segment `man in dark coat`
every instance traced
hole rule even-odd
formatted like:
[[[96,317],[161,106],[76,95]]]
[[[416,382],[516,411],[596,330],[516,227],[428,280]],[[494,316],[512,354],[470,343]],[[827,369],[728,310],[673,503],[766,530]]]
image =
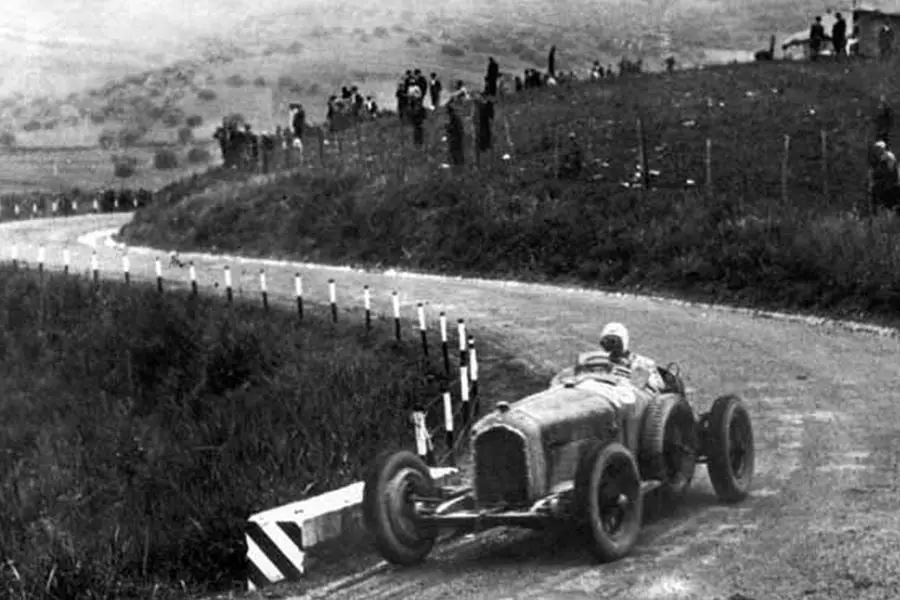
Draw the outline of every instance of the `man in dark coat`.
[[[551,77],[555,77],[555,66],[556,50],[556,46],[552,44],[548,57],[548,72]]]
[[[429,83],[429,90],[432,108],[436,110],[440,105],[440,100],[442,88],[442,84],[435,73],[431,73],[431,79]]]
[[[814,61],[818,59],[825,37],[825,31],[822,22],[821,16],[817,16],[810,29],[809,38],[810,58]]]
[[[477,121],[477,146],[480,152],[486,152],[492,148],[492,126],[494,115],[494,104],[488,97],[482,96],[478,96],[475,101]]]
[[[832,28],[831,35],[835,56],[840,57],[846,54],[847,30],[847,24],[840,12],[835,14],[836,20]]]
[[[413,144],[421,147],[424,143],[424,123],[426,119],[426,111],[423,99],[416,99],[409,108],[410,117],[413,127]]]
[[[493,97],[497,95],[497,86],[500,75],[499,70],[499,66],[492,56],[489,59],[485,81],[485,86],[484,91],[485,95]]]
[[[289,106],[292,112],[291,126],[294,138],[303,139],[305,124],[305,112],[302,104],[294,103]]]

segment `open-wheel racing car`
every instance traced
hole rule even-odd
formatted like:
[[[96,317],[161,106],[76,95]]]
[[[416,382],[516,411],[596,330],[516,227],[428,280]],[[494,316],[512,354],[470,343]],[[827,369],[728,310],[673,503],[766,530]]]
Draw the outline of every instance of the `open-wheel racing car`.
[[[549,388],[511,404],[501,403],[474,424],[471,435],[472,462],[469,486],[437,486],[423,460],[410,451],[382,453],[371,467],[364,484],[363,519],[381,555],[393,564],[412,565],[426,559],[442,529],[470,532],[497,526],[516,526],[537,529],[567,521],[582,525],[590,532],[592,552],[602,563],[619,559],[630,553],[642,528],[644,496],[655,489],[666,501],[678,501],[689,488],[697,463],[706,463],[713,489],[721,502],[739,502],[747,496],[753,475],[755,454],[750,416],[743,402],[734,394],[717,398],[709,411],[698,416],[687,399],[684,383],[675,364],[658,370],[666,387],[657,394],[616,373],[617,366],[604,350],[579,354],[576,364],[555,375]]]

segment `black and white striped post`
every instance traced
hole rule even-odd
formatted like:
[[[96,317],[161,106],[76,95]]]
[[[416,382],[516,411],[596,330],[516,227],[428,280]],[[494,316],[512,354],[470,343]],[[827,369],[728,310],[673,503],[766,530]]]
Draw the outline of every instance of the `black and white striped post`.
[[[71,259],[71,253],[68,247],[63,248],[63,255],[64,267],[63,271],[65,275],[68,275],[70,271]]]
[[[126,284],[130,284],[130,260],[127,254],[122,255],[122,267],[124,275],[124,280]]]
[[[469,336],[468,341],[469,374],[470,382],[470,399],[473,411],[473,416],[477,418],[479,411],[478,380],[478,362],[474,336]]]
[[[38,271],[41,276],[43,276],[45,259],[46,258],[45,249],[43,244],[39,246],[37,259],[38,263]]]
[[[329,300],[331,312],[332,320],[333,323],[337,323],[338,319],[338,309],[336,299],[336,284],[333,278],[328,280],[329,292]]]
[[[424,307],[422,302],[417,302],[417,313],[419,325],[420,336],[424,358],[427,362],[429,358],[429,351],[427,337],[427,325],[425,315]]]
[[[367,335],[371,330],[371,295],[370,290],[368,285],[364,285],[363,291],[363,295],[365,315],[365,327]]]
[[[198,287],[196,269],[194,263],[190,261],[189,268],[189,274],[191,290],[191,294],[196,297],[198,294]]]
[[[114,210],[117,211],[119,210],[120,206],[118,197],[117,196],[114,200]]]
[[[91,258],[91,266],[94,284],[99,284],[99,262],[96,251],[93,251]]]
[[[426,421],[426,415],[424,411],[416,410],[412,415],[417,450],[417,454],[430,466],[435,466],[436,463],[433,448],[427,428]]]
[[[295,285],[295,292],[297,311],[299,320],[302,321],[304,316],[303,287],[301,274],[295,273],[294,283]]]
[[[392,301],[393,311],[394,327],[395,339],[400,342],[401,339],[401,331],[400,310],[400,306],[398,293],[395,290],[392,294]]]
[[[460,388],[460,394],[462,405],[462,412],[463,424],[468,424],[471,417],[471,408],[469,402],[470,398],[467,349],[467,343],[466,328],[464,319],[460,318],[458,321],[458,334],[460,358],[459,366]]]
[[[78,203],[77,199],[72,199],[71,204],[72,212],[77,214],[78,210]]]
[[[451,372],[449,349],[448,335],[447,318],[445,312],[441,311],[439,316],[440,330],[441,346],[443,362],[446,375],[449,377]]]
[[[155,270],[157,287],[157,291],[162,294],[163,290],[163,281],[162,266],[160,258],[157,257],[155,260]]]
[[[451,391],[444,386],[442,393],[442,397],[445,432],[445,444],[448,450],[452,449],[454,445],[454,418]],[[453,462],[453,453],[450,452],[451,461]]]
[[[54,199],[51,204],[51,208],[53,215],[57,214],[58,210],[58,202]]]
[[[36,202],[32,204],[32,217],[37,219],[38,215],[38,207]]]
[[[11,257],[13,268],[16,269],[18,268],[19,252],[18,246],[14,244],[11,249]]]
[[[224,268],[224,279],[226,291],[226,299],[229,304],[233,303],[233,297],[232,276],[230,268],[231,267],[226,265]]]
[[[14,214],[17,219],[21,216],[20,215],[21,210],[19,204],[15,204],[14,207]]]
[[[99,200],[95,198],[93,201],[92,206],[94,214],[95,213],[99,213],[100,208],[99,204]]]
[[[260,289],[264,311],[268,312],[269,310],[268,292],[266,274],[264,269],[260,269],[259,281]]]

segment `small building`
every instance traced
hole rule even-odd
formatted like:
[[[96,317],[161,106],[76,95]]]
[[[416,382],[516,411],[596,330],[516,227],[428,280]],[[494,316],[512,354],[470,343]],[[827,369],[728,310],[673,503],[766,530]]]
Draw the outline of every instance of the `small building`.
[[[829,56],[833,54],[833,49],[830,39],[832,29],[837,20],[836,15],[839,11],[847,22],[847,34],[850,39],[853,29],[853,10],[837,10],[829,9],[824,14],[811,16],[809,25],[804,29],[787,36],[781,45],[785,58],[799,58],[808,59],[810,55],[809,39],[810,27],[815,17],[820,15],[825,34],[828,38],[820,50],[820,55]]]
[[[852,22],[857,34],[857,54],[864,57],[876,58],[880,56],[879,40],[882,29],[886,25],[894,31],[892,49],[895,54],[900,43],[900,7],[900,1],[894,0],[890,2],[881,2],[876,6],[867,4],[855,5],[852,12]]]

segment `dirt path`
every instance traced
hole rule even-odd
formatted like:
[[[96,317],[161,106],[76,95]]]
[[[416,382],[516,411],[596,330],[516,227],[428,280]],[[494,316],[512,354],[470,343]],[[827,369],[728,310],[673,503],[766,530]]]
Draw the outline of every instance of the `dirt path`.
[[[571,360],[575,352],[592,347],[604,322],[619,319],[630,326],[634,346],[663,362],[678,361],[703,410],[718,394],[735,391],[743,395],[755,420],[759,471],[752,499],[737,507],[717,506],[702,468],[689,501],[672,515],[649,522],[636,555],[613,565],[594,565],[575,535],[541,535],[504,530],[463,540],[440,549],[425,566],[404,571],[382,568],[344,587],[315,590],[322,582],[317,579],[276,590],[337,599],[419,598],[577,598],[598,597],[630,599],[671,598],[726,598],[738,591],[752,598],[900,598],[900,434],[900,393],[898,387],[900,340],[650,300],[620,298],[601,293],[492,282],[402,277],[337,269],[307,269],[302,272],[308,297],[327,301],[327,279],[337,280],[339,297],[360,303],[363,284],[371,286],[378,311],[390,313],[390,292],[396,288],[406,305],[428,300],[432,317],[440,308],[467,319],[475,330],[488,329],[500,335],[509,347],[536,364],[557,368]],[[39,243],[45,243],[48,265],[61,263],[63,245],[68,244],[78,271],[89,266],[90,249],[75,243],[84,233],[121,226],[128,218],[127,214],[0,225],[0,253],[7,259],[11,243],[33,262]],[[292,298],[294,267],[265,265],[275,300]],[[250,260],[231,268],[245,294],[254,293],[260,262]],[[224,259],[194,257],[203,286],[220,279]],[[131,255],[133,277],[153,277],[153,255]],[[100,246],[101,265],[120,277],[120,252]],[[166,277],[186,281],[187,272],[167,270]]]

